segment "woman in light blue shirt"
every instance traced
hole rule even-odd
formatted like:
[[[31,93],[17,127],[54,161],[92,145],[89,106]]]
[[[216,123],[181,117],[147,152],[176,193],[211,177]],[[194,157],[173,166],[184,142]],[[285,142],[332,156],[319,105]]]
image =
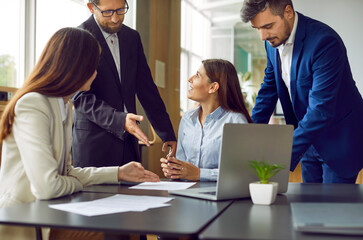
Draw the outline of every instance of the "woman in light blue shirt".
[[[251,123],[252,121],[245,106],[236,70],[232,64],[226,60],[216,59],[203,60],[196,74],[192,76],[189,80],[188,98],[200,103],[199,107],[184,114],[179,125],[178,141],[176,157],[161,158],[161,166],[165,176],[172,179],[181,179],[207,181],[216,181],[219,173],[218,162],[223,126],[226,123]]]

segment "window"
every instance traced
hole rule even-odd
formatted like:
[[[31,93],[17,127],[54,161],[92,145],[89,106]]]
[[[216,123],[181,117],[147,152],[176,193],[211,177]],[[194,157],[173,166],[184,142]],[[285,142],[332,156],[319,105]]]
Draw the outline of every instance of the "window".
[[[86,5],[89,0],[62,0],[61,2],[57,0],[36,0],[36,40],[35,49],[36,59],[38,59],[50,37],[59,29],[65,27],[76,27],[86,20],[91,14],[89,10]]]
[[[2,33],[0,40],[0,86],[13,87],[21,87],[27,75],[29,74],[51,36],[59,29],[65,27],[76,27],[86,20],[91,14],[86,5],[89,0],[63,0],[60,2],[56,0],[1,0],[0,18]],[[133,28],[136,26],[136,0],[128,0],[130,9],[125,18],[125,24]]]
[[[45,46],[47,42],[54,33],[61,28],[66,27],[77,27],[86,20],[91,14],[87,6],[88,0],[62,0],[61,4],[59,0],[37,0],[36,21],[36,59],[38,59]],[[130,27],[134,27],[135,23],[136,5],[136,0],[129,0],[128,3],[130,8],[125,17],[124,23]]]
[[[210,33],[211,23],[205,14],[197,9],[205,3],[205,0],[192,1],[182,0],[181,5],[181,56],[180,63],[181,61],[180,72],[180,102],[181,114],[195,107],[195,102],[188,99],[187,97],[188,89],[188,85],[187,81],[189,77],[195,74],[201,64],[201,60],[208,58],[210,49]]]
[[[22,32],[21,31],[22,13],[25,7],[21,4],[22,0],[2,0],[0,11],[0,18],[2,35],[0,39],[0,86],[17,87],[22,80],[20,80],[21,76],[22,66],[21,60],[22,58],[21,54],[22,54],[21,50],[23,49],[22,45],[23,41],[21,41]]]

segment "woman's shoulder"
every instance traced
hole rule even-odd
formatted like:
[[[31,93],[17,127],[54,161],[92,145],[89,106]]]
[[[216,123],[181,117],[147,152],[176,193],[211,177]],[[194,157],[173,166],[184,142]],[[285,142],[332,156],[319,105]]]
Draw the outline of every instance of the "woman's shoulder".
[[[25,108],[27,109],[30,108],[43,108],[48,106],[49,104],[48,97],[42,94],[34,92],[30,92],[25,94],[18,100],[16,104],[15,109],[16,112],[21,110]]]
[[[238,112],[234,112],[229,110],[225,110],[225,118],[226,118],[230,121],[228,122],[235,123],[248,123],[246,116],[243,114]]]
[[[17,103],[31,100],[38,101],[44,101],[48,98],[44,95],[36,92],[30,92],[25,94],[17,101],[19,102]]]
[[[199,107],[197,107],[195,108],[187,111],[183,114],[182,119],[186,120],[184,119],[189,119],[193,117],[196,113],[198,110],[199,112]]]

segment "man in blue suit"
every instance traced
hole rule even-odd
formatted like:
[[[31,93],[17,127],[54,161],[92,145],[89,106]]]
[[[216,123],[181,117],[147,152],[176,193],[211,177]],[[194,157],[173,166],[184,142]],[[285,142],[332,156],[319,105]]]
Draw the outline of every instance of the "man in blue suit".
[[[241,12],[242,22],[251,22],[252,27],[258,30],[265,45],[267,56],[267,63],[264,79],[257,97],[255,106],[252,113],[252,119],[257,123],[268,123],[276,105],[277,99],[280,99],[286,121],[286,123],[295,125],[291,163],[291,172],[301,162],[303,182],[341,183],[355,183],[357,176],[363,165],[363,101],[353,79],[348,60],[345,46],[338,34],[331,28],[325,24],[307,17],[294,11],[292,0],[245,0]]]

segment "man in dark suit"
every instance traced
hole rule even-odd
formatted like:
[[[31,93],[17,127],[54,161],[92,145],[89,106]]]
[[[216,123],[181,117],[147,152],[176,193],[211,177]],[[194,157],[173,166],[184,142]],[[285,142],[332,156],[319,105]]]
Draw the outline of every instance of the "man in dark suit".
[[[144,118],[136,114],[136,104],[135,100],[137,96],[156,132],[164,142],[163,151],[170,147],[169,155],[174,155],[176,148],[176,138],[168,115],[165,106],[153,81],[150,70],[145,57],[139,33],[123,24],[124,17],[129,7],[126,0],[91,0],[87,5],[92,14],[90,18],[79,26],[89,31],[96,37],[101,47],[101,57],[97,72],[97,76],[92,85],[90,91],[77,93],[72,99],[75,109],[75,115],[73,133],[72,153],[75,166],[83,167],[92,166],[96,167],[122,165],[131,161],[140,161],[140,155],[138,149],[138,139],[150,146],[149,142],[146,136],[136,124]]]
[[[291,164],[291,171],[293,171],[300,160],[301,163],[303,182],[343,183],[355,183],[357,176],[363,165],[363,100],[354,82],[350,68],[344,43],[335,31],[325,24],[307,17],[294,11],[291,0],[245,0],[241,12],[243,22],[251,22],[252,27],[258,30],[263,41],[264,39],[267,56],[267,65],[264,79],[257,97],[255,106],[252,113],[252,119],[257,123],[268,123],[279,97],[283,109],[286,122],[295,126]]]

